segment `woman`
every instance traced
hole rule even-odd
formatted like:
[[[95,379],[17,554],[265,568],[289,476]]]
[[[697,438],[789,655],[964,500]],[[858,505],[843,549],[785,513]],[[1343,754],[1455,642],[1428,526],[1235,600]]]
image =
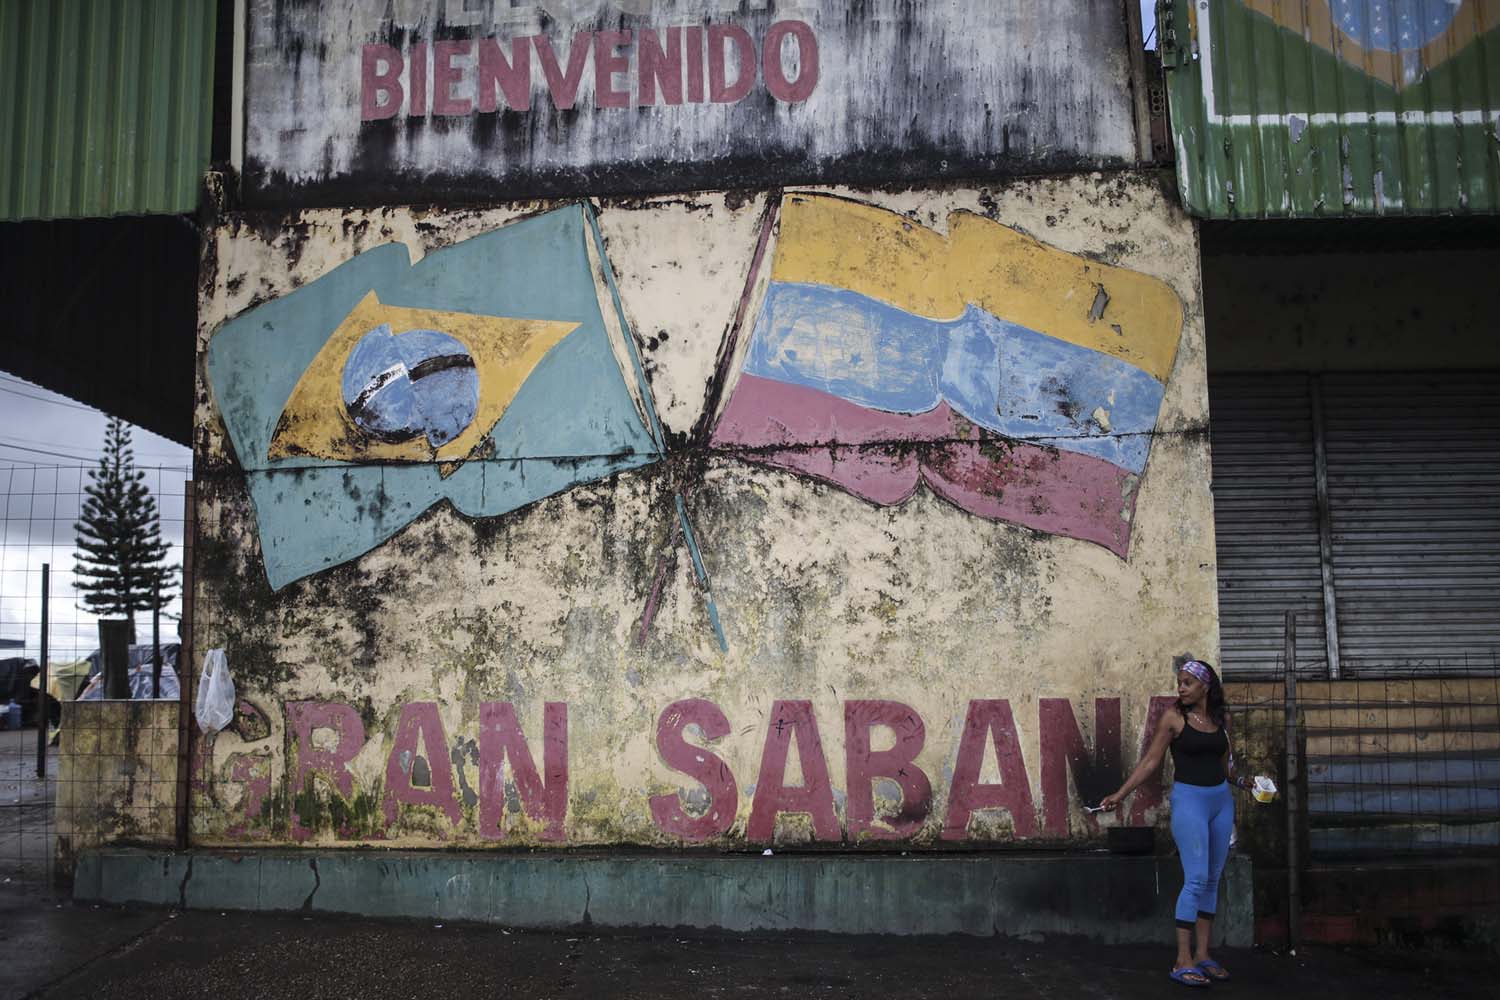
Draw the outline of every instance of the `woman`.
[[[1186,986],[1205,987],[1212,981],[1228,981],[1230,973],[1208,954],[1220,880],[1227,856],[1234,823],[1234,807],[1229,782],[1246,789],[1250,778],[1237,776],[1227,734],[1228,721],[1220,678],[1209,664],[1189,658],[1178,667],[1178,702],[1162,716],[1146,755],[1119,790],[1101,800],[1102,809],[1115,810],[1131,792],[1157,773],[1170,746],[1176,773],[1171,794],[1171,827],[1184,870],[1184,886],[1176,903],[1177,957],[1170,978]],[[1195,926],[1198,948],[1192,949]]]

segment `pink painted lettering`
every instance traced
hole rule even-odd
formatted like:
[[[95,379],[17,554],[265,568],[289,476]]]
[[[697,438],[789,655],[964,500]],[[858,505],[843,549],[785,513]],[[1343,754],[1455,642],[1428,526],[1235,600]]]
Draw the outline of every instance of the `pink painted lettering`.
[[[461,809],[454,793],[454,782],[448,743],[436,703],[414,702],[403,706],[385,772],[384,814],[387,825],[395,824],[402,804],[430,805],[441,810],[456,828],[462,820]],[[413,783],[414,766],[419,758],[425,759],[430,777],[424,787]]]
[[[736,25],[710,24],[707,31],[708,42],[709,98],[714,103],[735,103],[747,95],[754,84],[756,76],[755,46],[747,30]],[[728,58],[725,42],[732,44],[736,52],[735,65],[739,75],[732,83],[728,79]]]
[[[687,102],[692,103],[703,103],[705,98],[704,81],[704,57],[703,53],[704,33],[702,26],[695,25],[685,28],[685,51],[687,63]]]
[[[851,700],[845,702],[845,732],[847,775],[847,820],[850,838],[895,839],[911,836],[919,829],[931,809],[931,785],[929,777],[913,762],[925,743],[925,727],[919,715],[910,707],[899,702],[874,700]],[[886,778],[896,783],[901,792],[901,806],[896,815],[885,819],[884,825],[876,825],[872,785],[876,778]],[[876,726],[886,727],[895,734],[895,744],[887,750],[872,750],[872,729]]]
[[[597,107],[622,108],[630,106],[630,95],[628,89],[618,89],[615,85],[615,76],[629,71],[630,62],[629,57],[618,53],[620,47],[631,43],[633,36],[631,31],[601,31],[594,34],[595,99]]]
[[[248,838],[264,838],[271,835],[267,825],[255,825],[271,795],[272,753],[269,748],[262,748],[251,752],[237,752],[230,755],[227,762],[229,781],[240,785],[243,791],[239,807],[241,820],[225,832]]]
[[[708,794],[708,808],[699,816],[690,815],[684,808],[679,794],[674,792],[651,796],[649,805],[653,820],[664,833],[694,842],[703,841],[727,833],[735,819],[738,802],[738,787],[732,771],[721,758],[708,749],[688,743],[685,737],[688,726],[697,726],[703,740],[711,742],[729,734],[731,730],[727,719],[717,705],[704,699],[688,699],[671,704],[660,716],[657,729],[657,748],[666,766],[700,783]]]
[[[381,44],[365,44],[362,51],[361,70],[361,116],[364,121],[387,119],[396,115],[404,96],[399,77],[404,67],[400,53],[393,47]]]
[[[806,101],[814,90],[819,80],[819,50],[816,37],[810,25],[800,19],[774,22],[766,34],[762,55],[762,74],[768,91],[777,99],[789,103]],[[787,78],[783,58],[783,41],[788,38],[795,39],[798,51],[798,75],[794,81]]]
[[[443,116],[458,116],[470,114],[474,106],[468,97],[459,98],[452,95],[452,86],[460,81],[464,72],[453,61],[455,57],[469,56],[473,43],[469,40],[441,40],[433,44],[433,114]]]
[[[1016,838],[1034,837],[1036,830],[1036,817],[1028,778],[1010,705],[1007,700],[970,700],[959,748],[941,838],[947,840],[967,839],[970,820],[976,810],[998,808],[1005,809],[1011,816]],[[999,763],[1000,783],[980,783],[983,758],[987,745],[992,745]]]
[[[409,115],[419,117],[428,115],[428,44],[420,43],[411,47],[408,68],[408,88],[410,96]]]
[[[503,92],[506,106],[514,110],[528,110],[531,103],[531,76],[530,55],[532,50],[528,39],[522,38],[511,40],[511,55],[508,59],[498,40],[486,37],[478,42],[477,91],[477,108],[480,113],[494,113],[499,106],[497,88]]]
[[[1154,775],[1136,789],[1131,796],[1128,823],[1133,826],[1146,825],[1148,811],[1160,806],[1164,796],[1164,789],[1161,779],[1161,770],[1159,769]],[[1176,696],[1153,696],[1150,702],[1137,760],[1145,755],[1151,744],[1156,728],[1162,717],[1177,701]]]
[[[1041,784],[1045,834],[1064,838],[1069,832],[1070,802],[1068,781],[1070,772],[1079,795],[1091,804],[1117,788],[1121,781],[1121,703],[1119,698],[1095,699],[1094,749],[1091,760],[1070,701],[1056,698],[1039,699],[1039,733],[1041,760]],[[1083,814],[1090,829],[1097,830],[1097,822],[1092,814]]]
[[[321,779],[347,800],[354,796],[354,779],[347,767],[366,742],[364,728],[358,712],[349,704],[306,701],[286,703],[287,725],[294,759],[292,789],[294,803],[291,813],[291,832],[294,839],[303,840],[312,837],[313,831],[305,826],[295,804],[295,796],[312,791],[313,782]],[[332,749],[319,749],[313,736],[319,730],[330,730],[336,735]]]
[[[663,48],[660,36],[656,30],[642,29],[638,34],[638,106],[650,106],[656,104],[659,87],[663,104],[680,105],[683,99],[682,72],[682,27],[666,28],[666,44]]]
[[[547,702],[544,707],[543,738],[543,765],[546,779],[539,773],[511,702],[485,702],[480,705],[479,755],[480,759],[479,820],[481,835],[493,839],[503,838],[502,820],[505,808],[504,766],[507,761],[524,812],[533,821],[544,825],[539,838],[551,841],[563,841],[568,789],[568,732],[566,703]]]
[[[403,113],[415,118],[429,115],[450,117],[532,109],[532,61],[539,62],[550,100],[557,110],[574,109],[592,55],[595,106],[620,110],[634,104],[641,107],[690,103],[734,103],[743,100],[762,78],[768,95],[784,104],[806,102],[821,80],[821,54],[816,32],[807,21],[791,19],[771,23],[759,45],[746,28],[733,24],[701,24],[575,32],[567,42],[566,58],[558,53],[553,35],[448,38],[413,44],[404,51],[382,42],[362,45],[360,59],[360,113],[362,122],[389,119]]]
[[[779,813],[806,813],[811,817],[815,840],[838,842],[840,835],[822,743],[810,701],[776,701],[772,708],[746,836],[753,841],[773,840],[776,818]],[[785,785],[787,757],[795,735],[804,784],[800,786]]]
[[[534,36],[533,41],[549,90],[553,104],[558,110],[568,110],[574,106],[592,42],[592,32],[580,31],[575,34],[570,45],[566,72],[562,69],[550,39],[545,35]]]

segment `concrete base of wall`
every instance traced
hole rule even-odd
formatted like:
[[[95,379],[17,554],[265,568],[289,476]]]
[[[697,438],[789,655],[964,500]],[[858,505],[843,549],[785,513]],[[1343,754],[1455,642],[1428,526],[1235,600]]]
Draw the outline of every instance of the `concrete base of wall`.
[[[1173,906],[1183,880],[1177,859],[1096,854],[782,855],[463,854],[434,852],[278,851],[167,851],[105,848],[84,853],[76,870],[74,894],[77,901],[170,906],[192,909],[291,911],[478,922],[536,929],[686,927],[742,932],[795,930],[861,934],[959,934],[1029,938],[1051,935],[1077,935],[1105,943],[1160,942],[1171,939]],[[1249,858],[1231,856],[1221,890],[1216,936],[1229,946],[1249,946],[1254,936]]]

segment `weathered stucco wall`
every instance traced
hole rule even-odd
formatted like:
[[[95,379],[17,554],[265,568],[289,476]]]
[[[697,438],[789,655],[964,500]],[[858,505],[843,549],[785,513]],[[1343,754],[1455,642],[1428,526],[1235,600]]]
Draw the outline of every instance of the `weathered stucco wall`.
[[[509,197],[664,191],[720,187],[1070,170],[1137,163],[1124,4],[1117,0],[998,4],[985,0],[921,3],[898,0],[403,0],[252,1],[247,7],[244,193],[255,204],[287,207],[409,202],[492,201],[498,189]]]
[[[54,817],[57,857],[63,871],[71,872],[81,851],[112,842],[169,845],[175,842],[178,769],[179,704],[165,701],[63,701]]]
[[[195,649],[223,646],[246,704],[234,727],[198,744],[192,823],[197,844],[276,841],[429,845],[871,843],[890,836],[920,846],[1091,839],[1101,830],[1079,807],[1114,787],[1172,682],[1171,654],[1216,655],[1216,602],[1203,336],[1194,228],[1149,176],[1092,174],[971,188],[701,195],[598,204],[599,252],[584,208],[530,203],[477,211],[311,211],[281,219],[228,217],[210,239],[201,296]],[[476,371],[483,408],[518,355],[485,345],[525,343],[546,320],[569,319],[577,330],[533,368],[487,441],[456,454],[434,436],[435,403],[411,358],[390,368],[403,395],[382,412],[345,329],[373,291],[395,328],[449,323],[448,374]],[[642,394],[602,272],[594,302],[567,298],[573,277],[548,256],[560,245],[577,261],[584,247],[608,264],[650,388]],[[711,585],[722,648],[677,510],[679,496]],[[377,441],[369,423],[384,413],[408,420],[406,444]],[[556,360],[586,336],[612,349],[589,362]],[[1148,789],[1128,812],[1138,822],[1155,816]],[[545,316],[530,296],[556,294],[560,312]],[[1045,430],[1032,442],[1013,430],[1031,419]]]

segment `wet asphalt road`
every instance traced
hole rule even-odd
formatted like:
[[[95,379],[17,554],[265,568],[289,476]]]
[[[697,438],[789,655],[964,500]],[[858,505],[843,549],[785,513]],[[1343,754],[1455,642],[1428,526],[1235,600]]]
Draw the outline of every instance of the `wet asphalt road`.
[[[612,933],[541,933],[482,926],[236,913],[148,911],[74,906],[65,900],[0,896],[0,945],[8,959],[0,968],[0,996],[146,998],[202,997],[217,1000],[443,998],[875,997],[892,995],[939,1000],[979,997],[1151,997],[1187,995],[1165,977],[1172,955],[1165,942],[1161,948],[1115,947],[1052,939],[1035,943],[994,939],[855,937],[828,935],[731,935],[700,932]],[[1208,992],[1245,997],[1494,997],[1488,961],[1479,955],[1354,952],[1310,948],[1295,957],[1260,949],[1221,953],[1236,980]]]

